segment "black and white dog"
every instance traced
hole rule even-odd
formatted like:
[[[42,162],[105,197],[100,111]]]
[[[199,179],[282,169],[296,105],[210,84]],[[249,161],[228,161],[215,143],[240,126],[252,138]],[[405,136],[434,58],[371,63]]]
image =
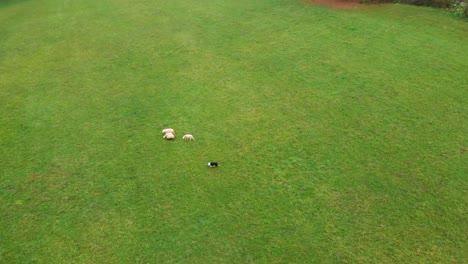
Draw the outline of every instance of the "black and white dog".
[[[221,166],[217,163],[219,162],[208,162],[208,166],[214,168],[219,167],[217,166]]]

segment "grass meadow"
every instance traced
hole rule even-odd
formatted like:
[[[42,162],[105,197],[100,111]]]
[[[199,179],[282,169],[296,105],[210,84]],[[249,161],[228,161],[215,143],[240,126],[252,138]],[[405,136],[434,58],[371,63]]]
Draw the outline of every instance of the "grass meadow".
[[[0,0],[0,263],[463,263],[467,260],[468,90],[468,23],[441,10],[400,5],[369,6],[350,10],[334,10],[297,0],[170,0],[72,0]],[[174,142],[162,139],[161,129],[172,126],[178,135]],[[183,133],[192,133],[197,141],[183,142]],[[217,161],[222,165],[215,170],[206,166],[207,161]]]

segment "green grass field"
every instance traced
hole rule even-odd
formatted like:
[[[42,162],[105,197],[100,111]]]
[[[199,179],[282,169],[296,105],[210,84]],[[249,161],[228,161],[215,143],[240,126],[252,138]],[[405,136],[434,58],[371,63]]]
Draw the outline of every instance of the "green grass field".
[[[467,260],[468,90],[468,23],[440,10],[399,5],[372,6],[343,11],[315,6],[300,0],[183,0],[70,0],[0,0],[0,263],[463,263]],[[176,141],[163,140],[161,130],[166,127],[176,129]],[[183,133],[193,133],[196,142],[183,142]],[[205,165],[209,161],[218,161],[222,166],[213,170]]]

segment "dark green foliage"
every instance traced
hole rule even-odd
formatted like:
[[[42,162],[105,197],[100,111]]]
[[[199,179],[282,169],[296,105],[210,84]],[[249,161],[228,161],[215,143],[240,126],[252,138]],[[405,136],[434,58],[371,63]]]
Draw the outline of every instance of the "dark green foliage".
[[[455,0],[399,0],[400,2],[401,3],[414,5],[421,6],[427,6],[439,8],[449,8],[457,1]]]
[[[449,9],[451,13],[455,15],[456,16],[463,17],[467,17],[468,7],[466,3],[460,2],[462,3],[457,3],[453,4],[451,8]]]
[[[458,16],[464,16],[468,17],[468,5],[464,3],[459,0],[360,0],[360,3],[367,4],[395,3],[406,4],[420,6],[426,6],[430,7],[448,9],[452,13]]]

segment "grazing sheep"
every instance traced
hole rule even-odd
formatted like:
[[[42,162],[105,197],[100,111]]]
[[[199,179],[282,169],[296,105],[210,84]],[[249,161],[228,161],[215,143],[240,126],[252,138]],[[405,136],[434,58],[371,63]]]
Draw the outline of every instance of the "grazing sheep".
[[[176,136],[172,133],[167,133],[162,137],[168,140],[176,138],[174,137]]]
[[[196,139],[192,136],[194,135],[188,134],[184,135],[183,138],[185,140],[190,140],[188,141],[194,140]]]
[[[170,128],[165,128],[167,129],[163,129],[162,132],[164,134],[171,133],[175,135],[175,133],[174,129]]]

